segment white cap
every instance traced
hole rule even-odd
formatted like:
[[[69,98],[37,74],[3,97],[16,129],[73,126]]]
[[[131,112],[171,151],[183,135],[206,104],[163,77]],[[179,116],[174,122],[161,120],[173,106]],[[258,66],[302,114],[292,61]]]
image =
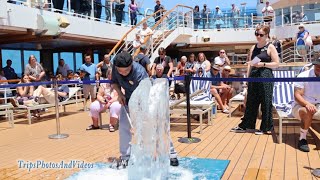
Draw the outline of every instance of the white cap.
[[[227,70],[231,70],[231,67],[227,65],[223,67],[225,68],[223,69]]]

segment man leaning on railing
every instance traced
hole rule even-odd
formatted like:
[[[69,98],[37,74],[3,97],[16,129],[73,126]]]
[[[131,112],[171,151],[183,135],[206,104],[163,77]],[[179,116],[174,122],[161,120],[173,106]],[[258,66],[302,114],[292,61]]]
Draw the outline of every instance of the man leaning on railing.
[[[266,6],[262,9],[262,13],[264,16],[264,22],[269,24],[272,20],[273,16],[274,10],[270,5],[269,1],[266,1]]]

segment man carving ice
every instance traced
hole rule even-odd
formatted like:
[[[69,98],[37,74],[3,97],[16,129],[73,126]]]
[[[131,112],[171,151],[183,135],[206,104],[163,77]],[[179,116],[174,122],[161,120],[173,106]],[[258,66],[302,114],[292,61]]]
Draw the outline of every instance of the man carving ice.
[[[119,125],[120,153],[121,154],[120,159],[120,164],[125,168],[128,164],[128,159],[129,161],[131,151],[130,146],[130,142],[132,138],[130,120],[129,122],[127,112],[128,107],[128,103],[133,92],[138,86],[141,80],[149,77],[144,67],[137,63],[133,62],[132,58],[130,54],[126,52],[122,52],[115,57],[113,69],[112,74],[112,80],[114,88],[118,94],[118,99],[119,103],[123,106],[120,115]],[[177,157],[177,154],[173,146],[173,142],[170,142],[170,166],[178,166],[179,164]],[[125,94],[122,93],[121,88],[125,89]]]

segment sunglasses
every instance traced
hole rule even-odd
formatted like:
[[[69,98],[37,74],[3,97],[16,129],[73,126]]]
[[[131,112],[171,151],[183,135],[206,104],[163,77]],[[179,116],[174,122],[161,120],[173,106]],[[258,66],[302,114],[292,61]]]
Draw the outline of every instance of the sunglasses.
[[[224,54],[226,52],[221,52],[219,53]]]
[[[299,29],[303,29],[303,27],[299,27]]]
[[[231,72],[231,70],[225,70],[223,71],[230,72]]]
[[[255,31],[255,36],[259,37],[257,36],[263,37],[266,35],[264,34],[260,34],[256,32]]]
[[[161,56],[165,54],[159,54]]]

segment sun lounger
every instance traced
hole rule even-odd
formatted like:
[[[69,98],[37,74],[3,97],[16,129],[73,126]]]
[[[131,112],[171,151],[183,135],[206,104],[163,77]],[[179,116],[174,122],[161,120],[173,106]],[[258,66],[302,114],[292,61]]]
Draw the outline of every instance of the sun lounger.
[[[290,112],[291,110],[291,104],[294,100],[294,86],[293,82],[276,82],[274,86],[273,99],[273,104],[276,110],[277,117],[279,118],[279,130],[278,143],[282,144],[282,136],[283,132],[282,131],[283,127],[283,123],[296,123],[300,124],[302,122],[301,121],[293,117]],[[295,72],[293,71],[274,71],[274,77],[277,78],[291,78],[295,77]],[[320,121],[315,120],[313,123],[319,123]]]
[[[203,125],[203,115],[208,114],[208,121],[207,126],[210,125],[212,125],[212,119],[211,115],[213,114],[213,117],[217,117],[215,115],[216,110],[216,106],[214,102],[215,101],[190,101],[190,113],[193,115],[199,115],[200,122],[200,135],[202,132],[203,128],[202,123]],[[181,114],[186,114],[186,106],[187,106],[186,102],[183,102],[179,104],[170,109],[170,113],[174,115]],[[186,118],[186,116],[183,116],[179,115],[178,118]],[[176,116],[172,116],[170,117],[174,117]]]
[[[12,104],[3,104],[1,105],[0,106],[0,115],[5,115],[7,118],[9,123],[12,128],[14,127],[14,119],[13,112],[12,108],[13,108]]]
[[[190,102],[190,113],[193,115],[199,115],[200,119],[200,132],[201,134],[203,129],[202,127],[203,115],[208,114],[208,125],[212,125],[211,117],[212,113],[214,118],[217,111],[216,110],[216,105],[214,101],[212,100],[212,96],[210,92],[211,83],[210,81],[196,80],[192,80],[190,84],[191,101]],[[180,100],[181,102],[177,104],[173,101],[171,104],[175,103],[175,105],[174,106],[170,106],[170,113],[175,115],[180,114],[184,115],[185,113],[186,115],[186,106],[185,97],[182,97],[184,98]],[[177,116],[181,118],[187,117],[185,116]],[[199,93],[196,92],[199,92],[199,90],[203,91]]]
[[[66,107],[64,106],[71,104],[82,102],[84,102],[84,99],[82,98],[78,99],[80,98],[76,97],[77,92],[82,88],[79,87],[70,87],[69,90],[69,97],[65,100],[61,102],[58,103],[59,106],[63,107],[64,112],[66,112]],[[31,124],[31,119],[32,119],[31,115],[31,111],[36,110],[47,108],[55,107],[55,104],[38,104],[40,105],[30,106],[20,105],[19,104],[18,109],[27,109],[28,123]],[[73,99],[74,98],[76,99]]]

